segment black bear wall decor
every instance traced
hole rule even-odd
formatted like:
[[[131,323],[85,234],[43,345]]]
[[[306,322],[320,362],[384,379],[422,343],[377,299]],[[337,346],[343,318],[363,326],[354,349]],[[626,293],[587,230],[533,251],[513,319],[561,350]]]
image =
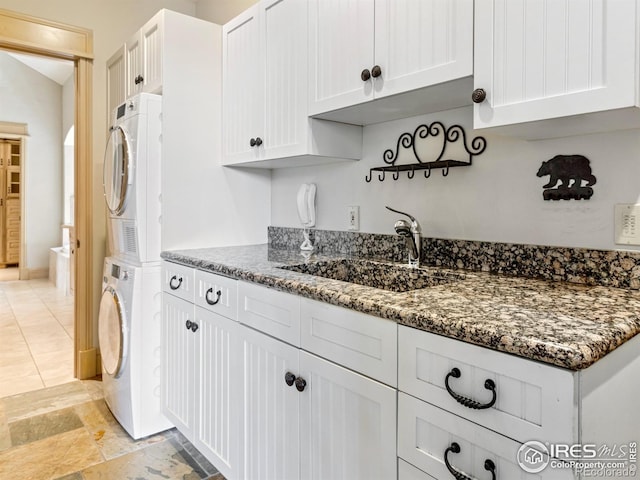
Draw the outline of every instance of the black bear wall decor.
[[[538,177],[550,175],[550,180],[544,187],[543,196],[544,200],[552,200],[589,199],[594,193],[592,187],[596,182],[596,178],[592,173],[589,159],[582,155],[577,155],[557,155],[547,161],[543,161],[541,166],[537,173]],[[560,180],[560,185],[556,186]],[[586,185],[582,184],[586,181]]]

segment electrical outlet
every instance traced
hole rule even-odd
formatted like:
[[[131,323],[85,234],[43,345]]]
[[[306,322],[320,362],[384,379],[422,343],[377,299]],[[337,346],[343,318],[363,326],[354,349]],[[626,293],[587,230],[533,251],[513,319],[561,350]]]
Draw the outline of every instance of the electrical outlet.
[[[640,205],[635,205],[619,204],[615,206],[615,244],[636,245],[640,245]]]
[[[359,206],[348,206],[348,229],[354,231],[359,231]]]

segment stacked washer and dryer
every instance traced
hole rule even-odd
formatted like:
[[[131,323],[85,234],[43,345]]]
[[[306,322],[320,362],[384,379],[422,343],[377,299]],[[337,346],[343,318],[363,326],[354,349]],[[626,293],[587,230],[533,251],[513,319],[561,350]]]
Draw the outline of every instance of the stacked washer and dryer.
[[[129,434],[136,439],[168,429],[172,426],[161,412],[160,380],[161,282],[160,244],[161,222],[161,129],[162,99],[160,95],[141,93],[132,97],[114,110],[112,128],[105,155],[103,176],[104,192],[108,213],[108,239],[110,255],[104,260],[103,289],[99,313],[99,341],[102,363],[104,397],[112,413]]]

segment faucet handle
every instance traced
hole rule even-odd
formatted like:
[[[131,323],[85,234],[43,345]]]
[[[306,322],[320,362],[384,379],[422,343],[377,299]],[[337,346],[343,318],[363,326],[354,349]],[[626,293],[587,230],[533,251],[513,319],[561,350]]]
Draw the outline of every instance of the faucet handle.
[[[394,209],[388,206],[385,206],[385,208],[393,212],[401,214],[406,216],[410,218],[410,219],[414,224],[417,223],[416,219],[411,215],[407,213]]]

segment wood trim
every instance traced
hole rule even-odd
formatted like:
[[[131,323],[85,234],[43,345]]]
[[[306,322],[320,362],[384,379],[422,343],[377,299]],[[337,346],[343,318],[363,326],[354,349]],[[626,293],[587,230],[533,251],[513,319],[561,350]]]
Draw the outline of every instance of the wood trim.
[[[75,225],[77,243],[75,247],[75,263],[72,267],[75,273],[74,297],[75,331],[75,376],[81,379],[94,377],[97,373],[96,368],[94,339],[94,286],[92,216],[93,210],[92,105],[93,34],[91,30],[54,22],[0,9],[0,47],[11,50],[73,60],[75,64]]]
[[[38,53],[59,58],[75,59],[82,58],[93,58],[93,34],[91,30],[37,18],[6,10],[0,9],[0,46],[31,53]]]
[[[0,137],[4,135],[15,135],[18,139],[21,136],[28,136],[28,125],[24,123],[20,123],[0,121]]]
[[[93,179],[92,156],[92,63],[86,59],[80,59],[76,61],[75,72],[75,236],[76,240],[75,251],[75,284],[74,288],[75,308],[75,333],[76,365],[75,374],[80,378],[90,378],[96,375],[95,360],[91,361],[93,367],[81,364],[88,357],[80,353],[94,349],[93,320],[94,316],[93,295],[94,278],[93,271],[93,249],[92,220],[93,202],[92,193]]]

